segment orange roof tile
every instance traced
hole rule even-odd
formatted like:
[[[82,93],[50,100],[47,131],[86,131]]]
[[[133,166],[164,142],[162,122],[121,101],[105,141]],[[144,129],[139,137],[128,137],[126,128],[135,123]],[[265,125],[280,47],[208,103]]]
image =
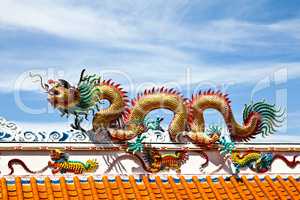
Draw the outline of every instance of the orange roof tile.
[[[163,179],[158,176],[154,179],[150,179],[146,177],[142,177],[142,179],[136,179],[132,176],[122,179],[119,175],[112,179],[105,176],[100,178],[91,176],[87,178],[74,176],[73,178],[60,177],[59,179],[55,178],[38,178],[32,177],[28,178],[14,177],[13,179],[7,178],[1,178],[0,193],[0,199],[32,200],[43,199],[51,199],[55,200],[60,199],[74,200],[87,199],[141,199],[145,200],[166,199],[221,199],[290,199],[300,199],[300,179],[291,176],[284,178],[278,176],[272,179],[268,176],[261,179],[257,175],[250,179],[244,176],[239,179],[234,177],[226,178],[221,177],[215,178],[209,177],[203,178],[199,178],[195,176],[191,178],[180,177],[176,178],[170,176],[165,179]]]

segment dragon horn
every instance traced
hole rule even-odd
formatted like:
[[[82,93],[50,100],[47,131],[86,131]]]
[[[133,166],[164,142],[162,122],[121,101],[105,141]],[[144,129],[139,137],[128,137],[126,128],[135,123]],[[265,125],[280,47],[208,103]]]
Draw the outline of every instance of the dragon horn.
[[[30,71],[29,75],[31,79],[32,78],[38,77],[42,88],[46,91],[48,91],[49,87],[49,86],[50,85],[43,83],[43,79],[41,75],[39,74],[32,74]]]
[[[63,79],[59,79],[58,81],[64,88],[69,89],[71,86],[71,84],[67,81]]]
[[[84,73],[86,69],[83,69],[81,72],[80,79],[78,83],[78,84],[83,80],[84,74]]]

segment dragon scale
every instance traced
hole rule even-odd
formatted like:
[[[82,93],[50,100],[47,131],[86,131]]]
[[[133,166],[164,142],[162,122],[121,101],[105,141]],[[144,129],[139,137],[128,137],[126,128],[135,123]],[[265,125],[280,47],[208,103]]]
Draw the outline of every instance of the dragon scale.
[[[110,80],[106,81],[105,80],[95,87],[98,87],[101,92],[99,94],[99,100],[108,100],[110,104],[108,108],[100,110],[95,114],[93,121],[93,129],[96,130],[100,128],[106,128],[110,126],[112,122],[114,122],[120,118],[124,113],[127,106],[128,100],[125,92],[119,86],[119,85],[112,82]]]
[[[236,140],[245,139],[245,140],[254,135],[260,122],[260,117],[259,113],[254,112],[247,116],[244,120],[244,126],[237,123],[233,115],[232,110],[230,105],[230,101],[227,96],[228,95],[223,95],[220,91],[216,92],[209,90],[205,92],[200,92],[196,95],[193,95],[192,99],[189,106],[190,111],[189,122],[192,132],[189,136],[195,140],[201,135],[204,133],[205,129],[204,111],[207,109],[213,109],[218,111],[222,115],[225,122],[230,133],[232,138]]]
[[[170,135],[173,140],[179,132],[183,132],[187,123],[187,118],[188,114],[185,100],[178,93],[163,88],[161,89],[146,90],[142,95],[140,95],[135,99],[131,101],[132,108],[127,110],[126,114],[124,116],[124,121],[128,128],[127,130],[112,130],[112,137],[121,140],[126,139],[130,139],[141,133],[146,132],[143,122],[147,114],[153,110],[161,108],[167,109],[173,112],[174,116],[171,122],[168,130]],[[126,134],[128,130],[129,134]]]

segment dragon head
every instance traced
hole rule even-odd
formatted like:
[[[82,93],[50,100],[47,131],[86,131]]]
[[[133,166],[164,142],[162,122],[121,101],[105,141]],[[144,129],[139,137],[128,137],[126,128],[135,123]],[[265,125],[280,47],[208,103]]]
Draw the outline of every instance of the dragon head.
[[[98,167],[99,165],[96,159],[90,159],[86,161],[87,170],[90,172],[94,172]]]
[[[263,153],[262,152],[261,157],[256,163],[257,169],[260,171],[264,171],[270,169],[271,165],[273,161],[273,154],[271,153]]]
[[[68,154],[58,149],[53,149],[55,150],[51,150],[50,153],[51,160],[54,161],[58,162],[59,161],[64,161],[68,160],[69,156]]]
[[[68,110],[76,105],[80,102],[80,94],[77,88],[74,88],[76,87],[70,85],[66,80],[60,79],[58,81],[50,80],[48,80],[48,84],[50,85],[49,89],[47,90],[48,96],[48,100],[51,105],[56,108],[64,110]]]
[[[73,86],[67,81],[63,79],[53,80],[49,79],[47,83],[44,83],[43,80],[42,76],[39,74],[34,74],[30,73],[30,77],[33,78],[38,78],[41,86],[44,91],[48,94],[48,100],[52,106],[61,110],[67,110],[73,107],[79,103],[80,101],[80,93],[78,89]]]

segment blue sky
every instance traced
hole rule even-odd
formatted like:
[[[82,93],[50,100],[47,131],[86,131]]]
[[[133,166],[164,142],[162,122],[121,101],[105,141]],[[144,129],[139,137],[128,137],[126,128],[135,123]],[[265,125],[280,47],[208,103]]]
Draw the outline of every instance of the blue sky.
[[[28,76],[29,71],[38,72],[44,75],[45,79],[62,77],[76,84],[83,66],[90,73],[97,73],[106,78],[111,78],[123,84],[132,96],[145,87],[165,85],[179,89],[185,96],[190,97],[192,92],[213,87],[229,93],[235,115],[241,121],[243,104],[263,99],[287,109],[287,122],[274,136],[261,140],[266,141],[298,141],[300,127],[298,120],[300,116],[299,96],[297,92],[300,86],[300,5],[295,1],[282,0],[266,1],[241,0],[237,1],[218,1],[204,0],[198,1],[180,0],[160,1],[132,0],[115,1],[45,0],[41,1],[25,0],[2,0],[0,4],[0,66],[2,77],[0,81],[1,116],[13,121],[26,129],[39,129],[68,128],[68,120],[60,118],[58,113],[48,106],[45,94],[39,89],[38,84],[31,81]],[[223,123],[217,112],[208,111],[206,117],[208,123]],[[165,123],[170,120],[171,114],[167,111]]]

